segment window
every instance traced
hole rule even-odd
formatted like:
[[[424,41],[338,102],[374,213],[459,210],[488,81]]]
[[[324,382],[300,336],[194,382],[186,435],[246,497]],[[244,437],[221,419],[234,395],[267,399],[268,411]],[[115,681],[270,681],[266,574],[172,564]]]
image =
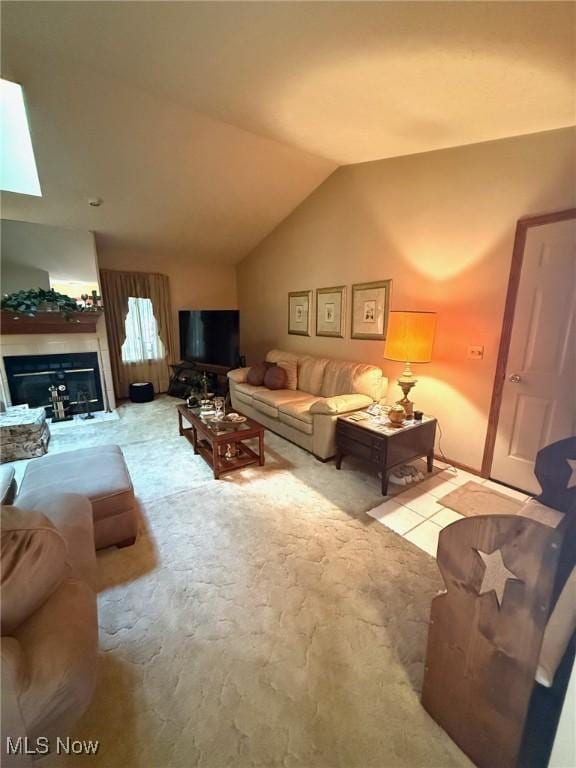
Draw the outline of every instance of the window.
[[[158,334],[157,322],[154,316],[152,303],[149,298],[139,298],[129,297],[128,312],[125,322],[126,337],[121,350],[123,362],[128,363],[142,362],[152,360],[163,360],[166,354],[164,346]]]
[[[37,196],[41,196],[41,190],[35,161],[22,88],[19,84],[0,79],[0,189],[8,191]]]

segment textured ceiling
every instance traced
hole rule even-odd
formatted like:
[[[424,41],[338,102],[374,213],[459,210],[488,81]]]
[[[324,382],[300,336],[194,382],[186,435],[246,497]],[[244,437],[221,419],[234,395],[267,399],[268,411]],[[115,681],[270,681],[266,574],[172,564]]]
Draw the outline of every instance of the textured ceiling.
[[[246,254],[339,164],[354,163],[564,127],[575,123],[575,7],[573,3],[501,2],[273,2],[124,2],[2,3],[3,75],[25,85],[45,198],[38,201],[14,195],[4,195],[4,216],[97,230],[99,247],[168,249],[197,258],[234,262]],[[106,199],[101,209],[88,209],[85,200],[92,195]]]

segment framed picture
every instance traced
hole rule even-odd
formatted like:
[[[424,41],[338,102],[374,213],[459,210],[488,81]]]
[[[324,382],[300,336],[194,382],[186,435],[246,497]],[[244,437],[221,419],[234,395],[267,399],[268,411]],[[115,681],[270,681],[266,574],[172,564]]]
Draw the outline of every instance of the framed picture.
[[[310,336],[310,323],[312,296],[312,290],[307,291],[293,292],[288,293],[288,334]]]
[[[316,289],[316,335],[342,338],[344,334],[346,287],[342,286],[335,287]]]
[[[352,309],[351,338],[362,339],[382,340],[386,338],[386,333],[391,284],[391,280],[352,285]]]

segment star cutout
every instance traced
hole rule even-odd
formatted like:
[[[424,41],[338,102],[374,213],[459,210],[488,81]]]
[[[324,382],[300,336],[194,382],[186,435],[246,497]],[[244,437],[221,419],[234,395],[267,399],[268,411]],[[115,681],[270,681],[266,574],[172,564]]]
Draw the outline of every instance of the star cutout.
[[[568,480],[567,489],[576,488],[576,459],[566,459],[571,471],[571,475]]]
[[[485,566],[483,577],[479,592],[480,595],[491,591],[495,591],[498,606],[501,607],[506,584],[508,580],[512,580],[519,581],[514,573],[505,566],[500,548],[489,554],[477,550]]]

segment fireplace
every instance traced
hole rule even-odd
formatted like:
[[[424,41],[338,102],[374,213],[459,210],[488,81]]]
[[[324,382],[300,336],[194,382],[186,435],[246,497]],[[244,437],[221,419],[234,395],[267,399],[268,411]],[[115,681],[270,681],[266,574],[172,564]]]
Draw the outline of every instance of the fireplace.
[[[60,354],[4,356],[4,363],[12,404],[27,404],[31,407],[45,407],[48,416],[53,416],[49,387],[64,385],[69,396],[70,414],[85,412],[87,406],[92,411],[99,411],[104,409],[103,395],[97,353],[92,352]]]

